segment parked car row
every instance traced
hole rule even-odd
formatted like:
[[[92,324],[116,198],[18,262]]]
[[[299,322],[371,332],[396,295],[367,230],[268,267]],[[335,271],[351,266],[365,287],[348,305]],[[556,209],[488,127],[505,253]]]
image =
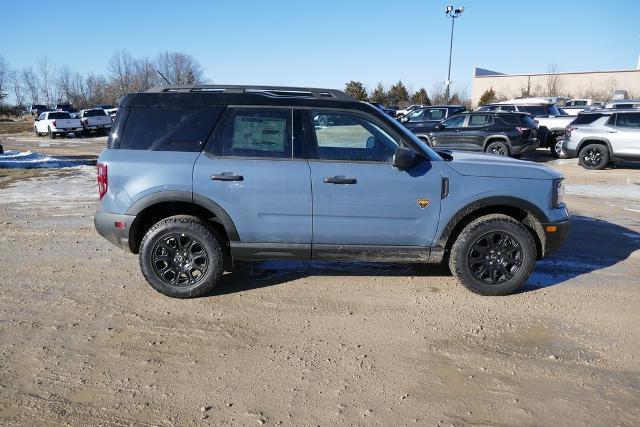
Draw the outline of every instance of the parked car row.
[[[39,117],[43,112],[52,111],[61,111],[68,112],[72,118],[79,118],[80,112],[68,103],[59,103],[52,107],[41,104],[33,104],[24,110],[23,109],[23,114],[30,115],[35,119]],[[88,110],[93,110],[100,109],[104,110],[111,119],[111,122],[115,121],[115,116],[117,112],[118,108],[111,105],[104,104],[100,104]]]

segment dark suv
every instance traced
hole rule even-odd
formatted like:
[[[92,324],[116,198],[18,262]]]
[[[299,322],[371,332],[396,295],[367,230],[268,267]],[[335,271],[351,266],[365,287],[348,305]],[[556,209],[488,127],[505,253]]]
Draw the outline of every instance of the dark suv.
[[[539,145],[537,138],[537,125],[530,115],[522,113],[508,113],[504,112],[474,113],[459,114],[439,123],[424,136],[430,146],[437,147],[473,151],[482,151],[500,155],[505,155],[517,157],[527,152],[537,149]]]
[[[415,109],[400,119],[401,123],[415,134],[419,136],[431,130],[433,126],[442,121],[459,113],[466,111],[466,107],[462,105],[443,105],[439,106],[431,106]]]
[[[193,297],[209,293],[235,261],[282,259],[434,263],[447,262],[455,277],[466,287],[479,294],[500,295],[515,292],[525,284],[536,261],[559,247],[569,230],[569,216],[562,198],[562,175],[542,165],[476,153],[437,153],[387,114],[338,90],[323,89],[239,86],[172,86],[124,96],[106,148],[97,162],[100,206],[94,217],[96,228],[106,239],[139,256],[142,273],[156,290],[174,297]]]

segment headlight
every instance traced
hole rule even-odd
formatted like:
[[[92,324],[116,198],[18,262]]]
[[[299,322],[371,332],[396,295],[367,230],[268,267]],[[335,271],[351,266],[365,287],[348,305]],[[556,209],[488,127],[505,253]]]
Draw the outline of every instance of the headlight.
[[[565,189],[562,177],[553,181],[552,205],[553,208],[558,208],[564,205],[564,199]]]

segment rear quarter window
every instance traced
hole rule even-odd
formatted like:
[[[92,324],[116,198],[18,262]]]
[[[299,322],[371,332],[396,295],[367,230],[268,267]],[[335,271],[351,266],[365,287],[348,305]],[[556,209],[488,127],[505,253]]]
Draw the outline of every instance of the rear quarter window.
[[[183,151],[194,152],[201,151],[214,127],[221,115],[224,107],[191,109],[187,108],[144,108],[134,107],[129,110],[126,118],[119,112],[114,128],[111,133],[110,139],[115,140],[119,139],[118,148],[133,150],[171,151]],[[125,120],[124,128],[119,137],[119,130]]]
[[[570,124],[579,125],[583,125],[590,124],[594,122],[604,115],[601,114],[578,114],[577,118]]]
[[[525,115],[521,115],[519,116],[520,122],[520,124],[531,127],[537,127],[537,123],[535,121],[531,116]]]

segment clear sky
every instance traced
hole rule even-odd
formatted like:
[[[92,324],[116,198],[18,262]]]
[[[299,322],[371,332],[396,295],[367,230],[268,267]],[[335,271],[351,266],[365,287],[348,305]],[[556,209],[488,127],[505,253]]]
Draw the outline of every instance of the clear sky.
[[[388,85],[400,79],[412,90],[423,86],[429,90],[446,79],[450,29],[450,21],[444,14],[445,5],[466,6],[463,15],[456,21],[452,73],[454,89],[470,89],[473,66],[509,73],[544,72],[551,63],[557,64],[561,71],[579,71],[636,68],[640,51],[640,0],[598,1],[594,0],[538,1],[458,0],[454,3],[436,0],[405,1],[381,0],[281,0],[183,1],[151,0],[16,1],[4,0],[1,7],[0,52],[15,69],[32,65],[43,55],[58,66],[66,65],[80,72],[105,72],[109,58],[115,50],[126,49],[135,56],[155,56],[160,50],[180,51],[192,54],[201,62],[210,81],[221,84],[270,84],[343,88],[346,81],[361,80],[370,89],[378,82]]]

